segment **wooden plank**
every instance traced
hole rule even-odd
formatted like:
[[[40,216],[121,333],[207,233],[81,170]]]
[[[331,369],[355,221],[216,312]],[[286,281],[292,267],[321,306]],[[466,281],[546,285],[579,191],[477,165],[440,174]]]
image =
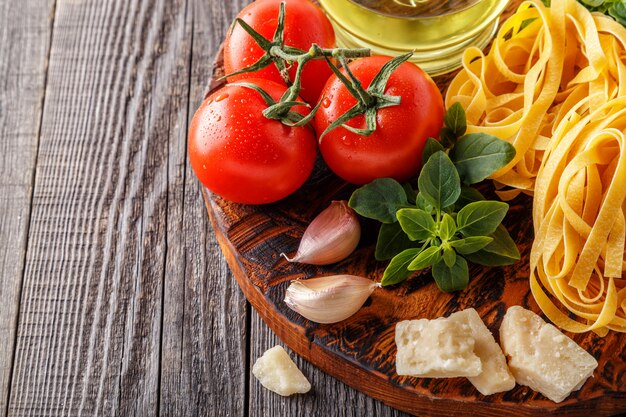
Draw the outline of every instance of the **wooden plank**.
[[[286,417],[321,416],[348,417],[376,416],[381,417],[408,417],[408,415],[394,409],[355,390],[318,369],[298,356],[281,342],[260,318],[256,311],[252,309],[251,330],[251,364],[268,349],[278,344],[284,347],[311,383],[313,389],[307,394],[294,396],[286,399],[265,389],[253,376],[250,382],[250,391],[251,395],[249,417],[281,416]]]
[[[246,369],[247,348],[246,343],[246,303],[222,256],[209,223],[198,183],[186,161],[184,136],[170,156],[170,166],[176,167],[175,172],[170,172],[170,180],[175,184],[168,210],[168,252],[166,270],[163,335],[163,348],[161,402],[161,416],[245,416],[247,374]],[[236,12],[243,6],[241,2],[201,1],[193,1],[193,43],[191,60],[189,64],[191,79],[189,98],[189,120],[202,100],[204,91],[211,75],[211,62],[228,27]]]
[[[59,0],[57,5],[34,194],[9,412],[11,416],[93,415],[155,415],[158,411],[163,278],[165,271],[167,216],[170,182],[170,143],[185,137],[189,45],[187,3],[183,0],[115,0],[103,2]]]
[[[44,99],[45,79],[54,12],[54,0],[25,0],[19,3],[19,7],[11,0],[0,0],[0,102],[0,416],[6,416],[8,400],[21,287],[24,268],[33,185],[42,110]]]

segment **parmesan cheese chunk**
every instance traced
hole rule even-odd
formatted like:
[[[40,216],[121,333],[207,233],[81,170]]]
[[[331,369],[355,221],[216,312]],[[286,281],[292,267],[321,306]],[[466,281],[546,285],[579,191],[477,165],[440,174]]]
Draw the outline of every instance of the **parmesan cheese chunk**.
[[[509,358],[509,366],[517,382],[540,392],[545,396],[555,402],[561,402],[573,391],[580,389],[584,383],[592,374],[598,364],[594,357],[588,353],[572,340],[563,334],[554,326],[545,322],[538,316],[530,311],[518,306],[509,308],[503,320],[500,330],[500,341],[504,352]]]
[[[434,320],[420,319],[399,322],[396,326],[395,341],[397,346],[396,365],[396,371],[398,375],[407,375],[423,377],[449,377],[476,376],[480,374],[482,370],[480,359],[474,354],[474,341],[471,328],[468,324],[443,318],[439,318]]]
[[[310,383],[291,359],[285,350],[280,346],[275,346],[264,353],[255,363],[252,370],[253,375],[257,378],[264,387],[283,396],[288,396],[297,393],[307,393],[311,388]]]
[[[493,336],[474,308],[470,308],[450,315],[450,319],[459,321],[467,324],[471,328],[472,336],[475,340],[474,353],[480,358],[482,365],[482,371],[479,375],[468,377],[469,381],[473,384],[480,393],[484,395],[489,395],[500,392],[509,391],[515,387],[515,379],[509,370],[505,357],[500,347],[496,342]]]

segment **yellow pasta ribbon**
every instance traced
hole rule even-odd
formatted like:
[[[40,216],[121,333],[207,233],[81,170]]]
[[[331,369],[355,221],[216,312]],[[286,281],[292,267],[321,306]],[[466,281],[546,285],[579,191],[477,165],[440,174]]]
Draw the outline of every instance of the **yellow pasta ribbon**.
[[[521,4],[516,13],[503,23],[487,55],[474,48],[467,50],[463,59],[463,68],[451,82],[446,95],[446,106],[459,102],[466,110],[469,133],[480,132],[495,135],[513,144],[517,152],[514,160],[492,176],[501,198],[510,200],[521,192],[533,195],[533,220],[535,235],[530,257],[530,286],[533,295],[546,316],[561,328],[574,332],[594,331],[603,336],[610,330],[626,332],[626,97],[626,29],[602,14],[592,14],[574,0],[553,0],[549,9],[540,0],[531,0]]]
[[[626,183],[626,96],[610,101],[572,126],[565,120],[552,137],[550,150],[537,177],[533,208],[535,239],[531,250],[530,269],[531,291],[546,316],[561,328],[574,332],[596,331],[605,335],[607,330],[626,331],[626,282],[623,278],[625,269],[624,259]],[[565,314],[555,301],[559,302],[570,314]],[[580,319],[571,318],[571,313]]]

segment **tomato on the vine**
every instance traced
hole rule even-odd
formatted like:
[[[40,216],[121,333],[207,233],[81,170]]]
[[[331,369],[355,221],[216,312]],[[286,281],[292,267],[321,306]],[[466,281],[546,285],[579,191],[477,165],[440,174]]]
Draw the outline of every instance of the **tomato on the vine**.
[[[320,8],[308,0],[287,0],[284,29],[284,44],[289,46],[308,51],[314,42],[323,48],[331,48],[335,46],[335,35],[331,23]],[[234,24],[227,36],[224,45],[224,65],[226,74],[230,74],[249,66],[257,61],[264,55],[264,51],[246,31],[239,24]],[[282,0],[257,0],[247,6],[237,16],[244,21],[267,39],[272,40],[277,26],[280,4]],[[309,62],[303,70],[300,96],[310,103],[316,103],[326,81],[332,73],[324,59]],[[284,81],[274,63],[268,66],[252,73],[239,74],[228,78],[229,82],[251,78],[263,78],[282,83]],[[290,78],[293,82],[297,65],[293,65],[289,70]]]
[[[400,104],[378,109],[376,116],[376,130],[368,137],[353,132],[341,126],[332,130],[320,139],[320,151],[325,161],[332,171],[347,181],[356,184],[366,184],[377,178],[390,177],[402,182],[417,173],[421,166],[421,156],[426,140],[430,137],[437,138],[442,127],[445,110],[442,97],[436,85],[430,77],[418,67],[405,61],[391,75],[386,84],[385,95],[400,97]],[[322,104],[315,117],[314,124],[317,134],[321,135],[329,125],[356,104],[357,100],[334,74],[326,84],[322,93],[324,97]],[[354,60],[348,67],[366,89],[380,70],[391,58],[382,56],[374,56]],[[363,128],[365,124],[365,116],[359,115],[347,121],[346,125],[355,128]]]
[[[311,127],[290,127],[280,121],[266,118],[262,113],[268,106],[260,93],[248,87],[229,84],[206,98],[193,117],[189,131],[189,156],[192,167],[199,180],[212,192],[234,202],[249,204],[264,204],[279,200],[294,192],[305,182],[313,168],[316,155],[316,140]],[[257,85],[277,101],[286,90],[285,86],[268,80],[260,79],[250,79],[245,82]],[[302,106],[291,108],[295,112],[304,115],[308,110]]]

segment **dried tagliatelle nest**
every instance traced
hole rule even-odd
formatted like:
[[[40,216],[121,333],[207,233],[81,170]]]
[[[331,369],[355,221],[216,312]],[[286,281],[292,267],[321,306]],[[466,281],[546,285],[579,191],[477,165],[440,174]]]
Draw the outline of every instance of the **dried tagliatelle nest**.
[[[520,193],[534,194],[533,217],[535,236],[531,254],[531,291],[544,313],[561,328],[575,332],[593,331],[605,335],[609,329],[626,332],[625,226],[626,168],[625,153],[626,109],[626,29],[607,16],[591,13],[574,0],[553,1],[548,9],[538,0],[523,2],[516,13],[503,24],[487,56],[477,49],[466,50],[462,69],[452,82],[447,92],[446,104],[461,103],[467,112],[468,132],[488,132],[512,143],[518,152],[514,160],[492,176],[502,198],[509,199]]]
[[[573,110],[559,125],[537,178],[533,208],[535,239],[531,253],[531,291],[544,312],[555,324],[569,331],[580,332],[592,330],[605,335],[608,329],[626,332],[626,281],[623,277],[626,269],[625,256],[626,153],[626,96],[609,102],[592,113],[582,118]],[[555,298],[580,320],[574,320],[558,308],[548,295]]]
[[[596,110],[612,99],[626,94],[626,68],[624,61],[626,54],[626,29],[606,15],[590,12],[574,0],[555,0],[548,9],[540,0],[533,0],[522,3],[515,14],[503,23],[487,56],[478,48],[469,48],[463,56],[463,68],[450,84],[446,96],[446,107],[458,101],[466,109],[468,132],[485,132],[506,140],[515,146],[517,155],[509,164],[492,176],[500,187],[508,186],[512,188],[499,191],[503,199],[512,198],[521,191],[532,194],[536,177],[557,126],[572,108],[582,115]]]

